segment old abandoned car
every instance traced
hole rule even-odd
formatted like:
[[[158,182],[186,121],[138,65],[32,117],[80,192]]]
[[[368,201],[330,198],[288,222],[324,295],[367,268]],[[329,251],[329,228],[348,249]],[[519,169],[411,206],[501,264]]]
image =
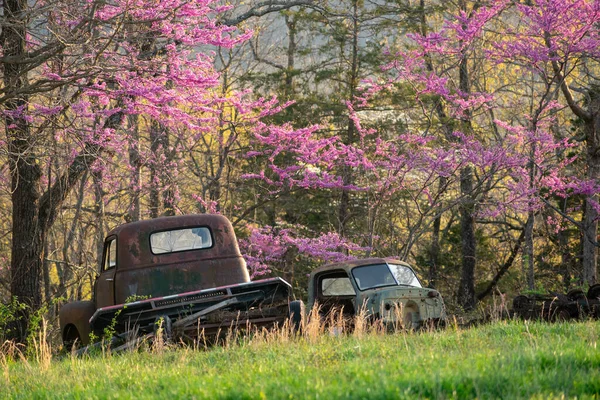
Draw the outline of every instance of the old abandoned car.
[[[209,335],[237,327],[245,329],[250,326],[277,326],[292,317],[292,322],[299,324],[301,302],[291,300],[291,286],[279,277],[251,282],[231,223],[224,216],[204,214],[167,217],[124,224],[112,230],[105,239],[103,258],[93,290],[93,300],[68,303],[62,307],[59,313],[60,327],[64,344],[68,347],[77,341],[85,345],[89,343],[91,333],[97,337],[111,336],[112,340],[129,338],[133,336],[152,336],[160,325],[160,332],[176,339],[193,339],[199,335]]]
[[[405,262],[392,258],[369,258],[326,265],[313,271],[310,276],[308,308],[319,307],[321,315],[326,315],[333,310],[341,310],[346,316],[356,316],[362,309],[370,319],[382,321],[388,328],[400,326],[405,329],[414,329],[429,325],[439,325],[445,323],[446,317],[444,302],[439,292],[433,289],[423,288],[412,268]]]

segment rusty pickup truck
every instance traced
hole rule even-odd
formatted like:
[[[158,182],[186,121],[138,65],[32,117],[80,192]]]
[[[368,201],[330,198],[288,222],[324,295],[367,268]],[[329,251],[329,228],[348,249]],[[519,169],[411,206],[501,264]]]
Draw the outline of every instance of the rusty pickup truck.
[[[91,334],[101,338],[109,332],[114,337],[153,335],[160,324],[162,333],[177,339],[193,339],[201,335],[209,335],[236,327],[260,326],[273,326],[283,323],[291,317],[294,324],[299,324],[304,306],[301,301],[293,301],[290,284],[279,278],[251,281],[231,223],[224,216],[204,214],[166,217],[124,224],[112,230],[105,239],[103,258],[93,290],[92,301],[80,301],[64,304],[59,313],[60,327],[65,348],[77,343],[88,345]]]
[[[362,311],[370,320],[383,322],[384,326],[391,328],[415,329],[430,325],[436,326],[443,325],[446,319],[446,314],[444,302],[439,292],[433,289],[423,288],[419,280],[410,265],[400,260],[392,258],[369,258],[326,265],[315,270],[311,274],[309,282],[309,290],[308,309],[318,306],[321,316],[328,316],[332,311],[341,312],[346,316],[352,318]]]

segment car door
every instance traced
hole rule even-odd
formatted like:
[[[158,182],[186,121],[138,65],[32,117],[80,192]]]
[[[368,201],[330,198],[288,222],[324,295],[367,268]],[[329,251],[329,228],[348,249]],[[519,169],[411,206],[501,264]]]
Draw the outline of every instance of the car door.
[[[115,305],[115,277],[117,266],[117,237],[110,237],[105,241],[102,267],[96,282],[96,304],[97,308]]]
[[[322,314],[327,315],[333,310],[339,311],[343,309],[344,315],[355,315],[356,311],[355,299],[356,295],[356,291],[348,274],[345,270],[334,270],[322,273],[316,277],[317,281],[317,291],[316,302],[320,305]]]

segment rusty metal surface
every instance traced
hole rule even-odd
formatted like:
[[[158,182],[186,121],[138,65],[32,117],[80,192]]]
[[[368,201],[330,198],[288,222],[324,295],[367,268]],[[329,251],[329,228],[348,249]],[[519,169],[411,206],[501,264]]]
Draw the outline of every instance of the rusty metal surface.
[[[360,290],[352,273],[353,269],[357,267],[380,264],[399,264],[412,269],[408,263],[395,258],[368,258],[337,263],[329,264],[314,270],[310,275],[308,292],[309,296],[308,306],[312,307],[318,303],[323,313],[327,314],[337,309],[343,308],[345,314],[354,315],[363,308],[368,316],[382,321],[386,324],[395,324],[399,319],[406,328],[417,328],[431,321],[436,323],[446,319],[445,305],[440,294],[433,289],[401,285],[394,285]],[[325,297],[319,295],[317,285],[321,277],[330,276],[337,278],[344,274],[349,278],[355,291],[354,295],[333,296]]]
[[[196,325],[190,325],[181,331],[175,333],[175,337],[180,339],[197,340],[204,337],[212,341],[215,336],[227,334],[229,330],[239,331],[240,334],[246,331],[250,332],[255,329],[259,330],[263,328],[270,329],[284,324],[288,317],[287,314],[283,315],[279,315],[270,317],[252,318],[244,318],[242,317],[230,320],[225,320],[213,323],[207,323]]]
[[[240,283],[249,282],[249,277],[245,262],[240,252],[232,224],[224,217],[219,215],[201,214],[166,217],[124,224],[112,230],[107,237],[117,237],[117,264],[114,279],[114,299],[104,300],[101,293],[97,298],[103,300],[101,306],[124,303],[130,297],[157,297],[189,291],[216,287]],[[212,235],[213,246],[209,248],[191,250],[160,254],[153,254],[150,245],[150,234],[173,229],[207,227]]]
[[[116,270],[115,268],[108,270],[101,273],[96,280],[94,286],[94,295],[95,303],[97,308],[113,305],[115,304],[115,293],[114,291],[115,287],[114,282]]]
[[[523,294],[516,296],[513,300],[513,313],[517,316],[524,319],[541,319],[549,321],[565,321],[571,319],[578,319],[590,317],[595,318],[600,318],[600,285],[597,284],[590,287],[587,293],[580,289],[574,289],[565,294],[561,293],[550,292],[546,294]]]
[[[65,343],[71,343],[77,337],[81,344],[86,345],[89,343],[89,336],[91,332],[91,328],[88,321],[94,313],[96,308],[94,303],[90,301],[79,301],[66,304],[60,309],[59,314],[60,331],[63,336],[62,338]]]
[[[233,227],[224,216],[203,214],[167,217],[121,225],[108,233],[105,243],[105,255],[94,290],[95,303],[87,302],[85,307],[76,303],[68,304],[61,309],[61,331],[65,334],[78,331],[88,339],[90,330],[100,337],[108,326],[117,334],[113,339],[118,340],[129,333],[153,335],[158,321],[165,321],[169,331],[177,331],[186,337],[199,328],[208,333],[234,326],[272,326],[283,322],[289,318],[289,302],[292,287],[280,277],[251,282],[245,262],[241,255]],[[107,257],[109,247],[116,257]]]
[[[255,323],[262,324],[262,318],[269,318],[275,322],[284,320],[288,318],[288,306],[291,289],[290,285],[280,278],[272,278],[264,280],[210,289],[164,297],[142,300],[118,306],[107,307],[96,311],[90,321],[94,333],[101,334],[107,326],[112,326],[116,332],[124,332],[135,326],[138,333],[143,334],[152,332],[158,319],[167,319],[172,322],[172,327],[188,333],[190,326],[197,327],[199,323],[202,328],[212,329],[215,325],[222,326],[230,325],[234,320],[240,323]]]

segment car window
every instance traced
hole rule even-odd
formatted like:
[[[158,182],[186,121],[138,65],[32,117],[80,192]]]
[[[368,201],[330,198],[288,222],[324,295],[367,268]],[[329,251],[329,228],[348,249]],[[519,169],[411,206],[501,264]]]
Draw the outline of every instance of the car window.
[[[160,254],[184,251],[188,250],[210,248],[213,244],[211,233],[207,227],[197,227],[195,228],[188,228],[152,233],[150,237],[151,249],[154,254]]]
[[[351,271],[358,285],[359,289],[364,290],[370,288],[395,285],[397,284],[387,264],[375,264],[371,265],[356,267]]]
[[[116,253],[116,239],[112,239],[105,247],[106,251],[104,262],[103,271],[105,271],[115,267],[117,258]]]
[[[356,293],[350,281],[349,277],[338,277],[334,278],[323,278],[321,281],[321,292],[322,296],[336,296],[355,295]]]
[[[406,266],[394,264],[388,264],[394,276],[399,284],[409,285],[416,287],[422,287],[418,279],[412,270]]]

